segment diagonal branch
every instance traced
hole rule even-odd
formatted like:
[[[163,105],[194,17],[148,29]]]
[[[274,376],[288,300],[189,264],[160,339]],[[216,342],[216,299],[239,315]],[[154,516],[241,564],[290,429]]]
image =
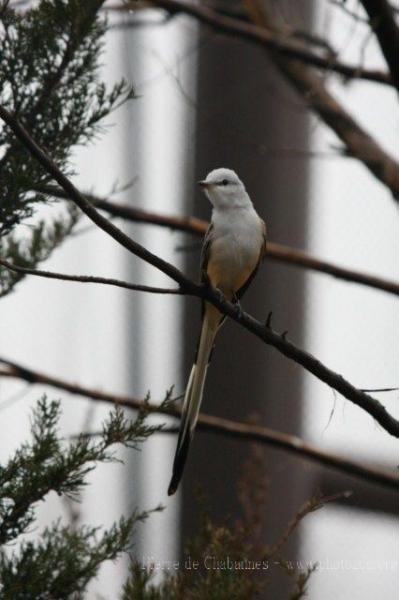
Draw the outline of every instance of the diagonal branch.
[[[204,285],[198,285],[189,279],[175,267],[152,253],[129,237],[99,213],[77,189],[40,147],[36,143],[15,117],[10,114],[4,107],[0,105],[0,116],[7,124],[21,142],[63,189],[72,201],[76,203],[87,216],[121,245],[132,253],[158,269],[176,281],[185,293],[205,300],[248,330],[265,343],[274,347],[282,354],[297,363],[352,402],[364,410],[378,422],[382,428],[395,437],[399,437],[399,421],[394,418],[378,400],[358,389],[340,375],[327,367],[316,358],[288,341],[285,334],[280,335],[271,328],[269,322],[263,324],[239,309],[232,303],[225,300],[217,289]]]
[[[306,459],[342,472],[392,489],[399,490],[399,474],[393,470],[382,469],[370,465],[366,465],[325,451],[295,436],[273,430],[263,426],[234,421],[201,413],[198,420],[198,429],[222,435],[228,438],[255,442],[268,445],[287,452],[297,457]],[[61,389],[72,394],[86,397],[93,400],[106,402],[137,410],[144,407],[144,401],[136,398],[116,395],[85,387],[41,373],[0,357],[0,363],[7,367],[6,370],[0,370],[0,377],[7,377],[20,379],[32,384],[39,384]],[[179,409],[171,405],[167,407],[145,402],[145,407],[149,412],[167,415],[179,418],[181,413]]]
[[[159,257],[155,255],[133,240],[100,214],[61,171],[50,157],[38,145],[20,123],[4,106],[0,105],[0,118],[11,128],[18,139],[29,151],[62,188],[71,200],[101,229],[109,235],[123,247],[133,254],[141,258],[147,262],[165,273],[177,282],[184,285],[190,291],[195,294],[200,286],[197,286],[188,279],[176,268]]]
[[[399,200],[399,162],[385,151],[379,144],[344,108],[327,89],[323,80],[309,69],[293,61],[282,61],[274,59],[280,70],[304,99],[306,103],[332,130],[344,144],[347,155],[357,159],[381,182],[390,190],[395,200]]]
[[[319,259],[301,250],[268,240],[266,258],[287,264],[305,268],[329,275],[338,279],[356,283],[384,291],[399,296],[399,283],[378,276],[339,266],[329,261]],[[114,217],[118,217],[128,221],[151,224],[203,237],[209,225],[207,221],[194,217],[165,215],[144,210],[125,204],[116,203],[92,194],[84,193],[85,197],[95,206],[105,211]],[[64,191],[58,187],[46,185],[35,188],[40,192],[64,199],[68,198]]]
[[[362,162],[378,179],[389,188],[395,199],[399,200],[399,163],[380,146],[343,107],[328,90],[323,80],[307,66],[292,60],[286,60],[274,52],[269,55],[281,72],[303,98],[308,106],[331,128],[344,144],[346,153]],[[277,27],[271,15],[264,3],[260,4],[258,0],[247,0],[252,18],[257,25],[268,28]]]
[[[72,275],[22,267],[14,264],[4,259],[0,258],[0,265],[12,271],[19,273],[26,274],[52,279],[85,283],[95,283],[109,285],[118,287],[134,291],[138,291],[159,294],[168,294],[181,295],[185,293],[179,288],[165,288],[134,284],[120,280],[95,276]]]
[[[393,82],[399,92],[399,28],[396,22],[394,9],[390,3],[386,0],[361,0],[364,8],[369,16],[371,29],[375,32],[380,46],[391,73]]]

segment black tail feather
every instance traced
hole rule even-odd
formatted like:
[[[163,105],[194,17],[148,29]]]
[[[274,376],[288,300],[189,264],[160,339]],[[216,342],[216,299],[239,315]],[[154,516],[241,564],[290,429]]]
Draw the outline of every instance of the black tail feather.
[[[190,430],[191,429],[187,428],[184,438],[178,446],[174,460],[173,466],[172,477],[168,489],[168,496],[173,495],[177,489],[183,473],[186,461],[191,440],[191,435]]]

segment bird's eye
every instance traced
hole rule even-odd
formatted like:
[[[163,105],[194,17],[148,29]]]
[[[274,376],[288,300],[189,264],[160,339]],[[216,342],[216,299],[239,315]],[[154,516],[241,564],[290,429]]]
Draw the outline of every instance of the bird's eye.
[[[225,186],[228,185],[228,181],[227,179],[223,179],[221,183],[224,187]]]

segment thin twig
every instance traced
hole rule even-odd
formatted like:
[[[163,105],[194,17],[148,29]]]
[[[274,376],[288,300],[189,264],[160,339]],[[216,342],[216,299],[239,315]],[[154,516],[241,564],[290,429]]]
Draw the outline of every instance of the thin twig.
[[[281,536],[276,542],[268,551],[268,556],[274,556],[288,540],[301,522],[307,515],[321,508],[326,504],[341,499],[347,499],[352,495],[352,491],[348,491],[341,492],[327,496],[317,495],[305,502],[304,504],[294,516],[289,523],[286,529]]]
[[[178,288],[165,288],[134,284],[120,280],[95,276],[90,276],[74,275],[22,267],[14,264],[4,259],[0,258],[0,265],[12,271],[24,274],[59,280],[70,281],[84,283],[93,283],[109,285],[131,290],[159,294],[168,294],[181,295],[185,292]]]
[[[201,413],[198,422],[199,430],[215,433],[230,438],[255,442],[272,446],[292,454],[312,461],[364,480],[384,486],[399,491],[399,474],[394,470],[388,470],[360,463],[323,450],[307,442],[296,436],[273,430],[263,426],[234,421]],[[0,357],[0,362],[7,368],[0,370],[0,377],[7,377],[20,379],[32,384],[46,385],[63,390],[71,394],[85,397],[95,400],[119,405],[128,408],[138,410],[144,406],[144,401],[136,398],[112,394],[75,384],[31,369],[9,360]],[[167,407],[145,402],[145,406],[149,412],[171,416],[179,418],[181,413],[177,407],[171,405]]]
[[[368,24],[368,20],[366,18],[347,7],[343,1],[341,0],[329,0],[329,1],[332,5],[336,6],[345,13],[345,14],[356,22],[362,23],[364,24]]]

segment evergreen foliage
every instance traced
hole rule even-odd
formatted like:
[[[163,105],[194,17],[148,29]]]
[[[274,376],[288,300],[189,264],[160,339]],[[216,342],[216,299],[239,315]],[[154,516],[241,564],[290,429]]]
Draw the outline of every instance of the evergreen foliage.
[[[7,1],[0,4],[0,102],[21,121],[35,139],[50,155],[65,172],[71,173],[70,159],[72,147],[91,141],[101,130],[101,121],[116,108],[133,96],[132,89],[123,79],[110,90],[99,79],[99,60],[102,52],[106,21],[97,14],[105,0],[41,0],[38,4],[21,13],[11,7]],[[77,211],[65,202],[51,225],[31,220],[38,207],[56,200],[36,190],[50,182],[50,178],[15,138],[10,130],[3,125],[0,129],[0,168],[2,184],[0,190],[0,253],[3,257],[24,267],[33,267],[49,256],[71,231],[78,218]],[[0,296],[8,293],[21,277],[0,268]]]
[[[150,512],[133,513],[128,519],[123,517],[108,530],[100,532],[97,528],[86,526],[75,529],[57,523],[49,527],[34,541],[24,540],[24,535],[32,530],[36,517],[35,511],[38,502],[44,500],[50,491],[76,499],[85,484],[85,477],[95,468],[95,464],[118,460],[110,447],[117,443],[135,449],[155,431],[159,430],[160,426],[148,426],[145,421],[145,408],[133,422],[125,418],[121,409],[116,408],[103,425],[101,436],[94,438],[82,434],[75,442],[67,444],[59,436],[57,429],[60,413],[59,402],[48,402],[44,397],[38,404],[32,419],[32,441],[23,444],[0,470],[0,597],[5,600],[35,600],[79,598],[104,561],[115,559],[130,547],[132,530],[137,522],[145,520]]]

